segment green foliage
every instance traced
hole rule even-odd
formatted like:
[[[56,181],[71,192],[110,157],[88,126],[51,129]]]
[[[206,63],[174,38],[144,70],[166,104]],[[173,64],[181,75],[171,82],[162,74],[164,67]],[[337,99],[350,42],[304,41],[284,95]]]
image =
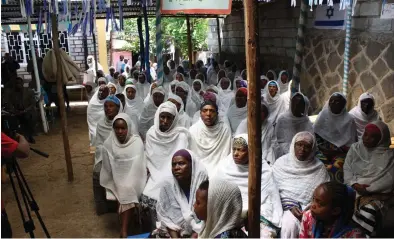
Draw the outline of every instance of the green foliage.
[[[187,39],[187,29],[186,18],[181,18],[178,17],[174,18],[162,18],[162,34],[163,52],[169,52],[171,44],[180,49],[182,56],[187,56],[188,52]],[[190,19],[193,50],[207,50],[207,43],[208,19],[204,19],[200,18],[196,19]],[[139,51],[139,40],[137,23],[137,19],[133,18],[134,19],[125,19],[124,24],[124,32],[118,34],[120,38],[127,41],[128,45],[122,50]],[[156,18],[148,18],[149,25],[150,45],[150,50],[151,54],[156,54]],[[143,26],[144,44],[145,42],[145,28],[143,22]]]

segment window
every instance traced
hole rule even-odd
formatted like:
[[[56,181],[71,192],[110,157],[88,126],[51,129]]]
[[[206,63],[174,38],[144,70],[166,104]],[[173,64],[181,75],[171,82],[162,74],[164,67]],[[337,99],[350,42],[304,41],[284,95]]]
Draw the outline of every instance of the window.
[[[7,41],[8,51],[13,58],[20,63],[25,64],[30,60],[31,56],[30,47],[30,43],[28,33],[16,32],[9,32],[4,34]],[[39,35],[33,30],[33,40],[35,47],[38,51],[39,56],[44,57],[47,51],[52,48],[52,37],[51,33],[47,34],[48,33],[40,33]],[[59,42],[60,46],[65,52],[69,54],[68,35],[66,31],[62,31],[64,32],[59,32]]]

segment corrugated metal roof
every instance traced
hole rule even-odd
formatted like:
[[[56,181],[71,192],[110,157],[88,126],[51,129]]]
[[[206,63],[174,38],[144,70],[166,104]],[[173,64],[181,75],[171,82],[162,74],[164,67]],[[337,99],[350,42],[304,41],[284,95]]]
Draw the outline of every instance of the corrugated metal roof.
[[[23,18],[20,11],[20,7],[19,0],[8,0],[8,4],[1,4],[1,25],[22,24],[26,23],[26,18]],[[123,6],[123,18],[135,18],[142,15],[142,10],[140,0],[132,0],[131,5],[127,5],[127,0],[122,0]],[[33,24],[38,22],[39,13],[38,9],[43,7],[43,0],[34,0],[34,5],[35,13],[31,16],[31,20]],[[156,6],[155,4],[156,0],[153,0],[153,5],[147,7],[147,12],[148,16],[154,17],[156,14]],[[243,4],[243,0],[233,0],[232,6],[233,10],[242,8]],[[111,5],[114,9],[114,13],[117,18],[119,15],[119,9],[117,0],[111,0]],[[106,11],[100,11],[97,8],[96,17],[98,19],[106,19]],[[216,15],[188,15],[192,17],[207,18],[219,17]],[[82,1],[76,1],[72,3],[73,10],[77,4],[79,10],[82,10]],[[165,17],[172,17],[185,16],[181,14],[179,15],[162,15]],[[59,4],[59,11],[62,11],[62,4]]]

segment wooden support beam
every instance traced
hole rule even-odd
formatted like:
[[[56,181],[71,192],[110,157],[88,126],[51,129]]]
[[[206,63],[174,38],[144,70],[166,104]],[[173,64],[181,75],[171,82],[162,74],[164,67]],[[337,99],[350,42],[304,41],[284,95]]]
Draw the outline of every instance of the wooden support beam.
[[[221,39],[220,30],[221,32],[220,27],[220,22],[218,17],[216,18],[217,26],[217,31],[218,43],[219,57],[218,62],[222,63],[221,62]]]
[[[186,17],[187,23],[187,33],[188,49],[189,66],[189,69],[193,68],[192,67],[193,59],[192,44],[191,33],[190,24],[190,20],[189,16]]]
[[[72,182],[74,178],[73,174],[73,170],[69,143],[67,125],[67,117],[65,109],[65,104],[63,92],[63,85],[64,85],[61,72],[62,72],[62,63],[60,57],[60,52],[59,43],[58,36],[59,38],[58,29],[58,23],[56,14],[52,13],[51,12],[52,32],[52,42],[53,42],[52,46],[56,57],[57,69],[56,75],[57,89],[59,104],[58,103],[61,117],[61,121],[63,141],[67,171],[68,179],[69,182]]]
[[[96,38],[95,31],[92,35],[93,44],[94,50],[94,55],[95,65],[96,79],[95,79],[98,84],[98,73],[97,75],[98,69],[98,58],[97,53]]]
[[[248,194],[248,222],[249,230],[248,234],[249,238],[260,238],[260,217],[261,195],[261,169],[262,165],[261,158],[262,154],[261,143],[261,89],[259,77],[259,38],[258,15],[258,4],[256,0],[244,0],[245,31],[246,61],[248,85],[248,137],[249,169]]]

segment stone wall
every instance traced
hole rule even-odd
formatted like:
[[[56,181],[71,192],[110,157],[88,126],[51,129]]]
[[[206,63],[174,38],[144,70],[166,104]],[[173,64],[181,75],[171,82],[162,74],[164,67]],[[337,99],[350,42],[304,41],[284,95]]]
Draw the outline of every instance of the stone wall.
[[[381,2],[374,0],[359,0],[356,6],[352,24],[352,34],[350,52],[350,69],[348,91],[348,109],[354,107],[357,103],[358,98],[364,91],[372,92],[376,99],[376,108],[384,121],[390,125],[391,130],[394,134],[394,19],[380,19],[380,12]],[[342,90],[344,44],[345,30],[320,30],[312,28],[314,12],[308,12],[308,27],[306,37],[305,55],[301,77],[301,91],[310,98],[313,111],[317,113],[328,99],[331,93]],[[290,7],[288,0],[278,0],[277,2],[262,5],[259,9],[259,21],[261,72],[265,72],[269,69],[274,69],[278,71],[282,69],[292,69],[295,51],[296,37],[299,13],[299,8]],[[244,18],[242,12],[234,12],[222,21],[221,31],[222,37],[222,58],[234,61],[238,65],[242,65],[245,58]],[[211,34],[208,35],[208,44],[216,41],[216,45],[209,44],[209,48],[215,53],[218,53],[216,20],[210,20],[210,26]]]
[[[85,64],[86,60],[84,55],[83,38],[82,32],[80,30],[73,36],[69,36],[68,38],[69,50],[69,54],[74,62],[79,66],[82,72],[79,77],[76,82],[70,82],[70,84],[82,84],[83,78],[83,71],[85,71]],[[18,75],[24,79],[27,82],[31,80],[31,75],[26,70],[27,64],[21,64],[20,63],[21,67],[18,71]],[[94,50],[92,36],[87,36],[88,51],[88,55],[94,55]],[[1,55],[3,56],[6,52],[5,44],[7,44],[5,37],[1,37]],[[98,59],[100,54],[97,49]],[[96,44],[98,50],[98,45],[96,42]]]

